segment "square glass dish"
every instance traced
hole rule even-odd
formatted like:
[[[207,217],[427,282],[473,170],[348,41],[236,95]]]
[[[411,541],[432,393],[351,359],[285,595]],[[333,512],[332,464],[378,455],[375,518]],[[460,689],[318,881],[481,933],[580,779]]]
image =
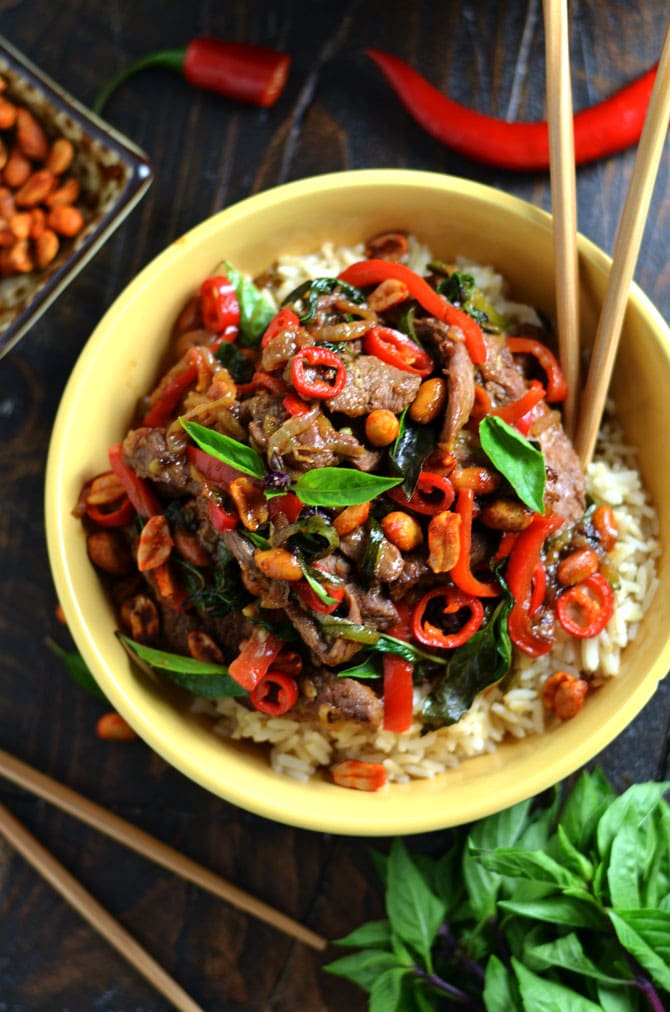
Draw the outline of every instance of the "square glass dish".
[[[83,226],[75,236],[60,235],[58,252],[45,267],[15,272],[0,250],[0,358],[22,337],[86,264],[142,197],[152,181],[152,170],[146,155],[134,144],[96,116],[28,60],[0,34],[0,80],[5,84],[0,99],[29,111],[41,126],[50,144],[57,138],[66,138],[74,146],[74,159],[57,182],[76,180],[72,185],[79,191],[75,205],[83,217]],[[10,206],[20,189],[7,186],[6,162],[17,146],[17,123],[0,131],[4,147],[0,144],[0,155],[5,163],[4,171],[0,165],[0,194],[10,192]],[[0,237],[4,229],[6,251],[11,241],[9,224],[4,218],[0,223]],[[16,212],[28,212],[27,222],[35,205],[22,203],[19,197]],[[30,163],[33,176],[49,165],[39,159]],[[43,203],[43,214],[49,216],[49,203]]]

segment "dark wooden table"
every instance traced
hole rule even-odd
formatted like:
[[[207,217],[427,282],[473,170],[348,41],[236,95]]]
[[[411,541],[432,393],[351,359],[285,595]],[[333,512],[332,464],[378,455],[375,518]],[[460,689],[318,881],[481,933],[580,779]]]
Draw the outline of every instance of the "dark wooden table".
[[[149,72],[126,86],[108,105],[106,117],[147,151],[155,167],[155,181],[147,197],[31,333],[0,365],[0,744],[10,752],[66,783],[332,939],[382,911],[366,840],[322,835],[264,821],[211,796],[169,767],[141,742],[107,743],[96,739],[94,727],[103,706],[72,683],[44,643],[48,635],[68,646],[67,634],[54,617],[56,601],[47,561],[42,513],[44,469],[50,432],[63,386],[94,324],[127,282],[162,248],[199,220],[253,192],[315,173],[368,166],[404,166],[468,176],[549,207],[548,176],[490,170],[443,149],[410,122],[362,51],[371,44],[409,60],[441,88],[475,108],[512,118],[542,118],[544,49],[541,0],[455,0],[447,4],[353,0],[343,3],[239,0],[225,4],[75,0],[55,4],[37,0],[0,0],[0,31],[85,104],[117,69],[152,49],[178,46],[197,33],[284,47],[295,57],[289,84],[277,107],[265,112],[198,92],[164,71]],[[323,957],[175,878],[1,780],[0,798],[207,1010],[332,1010],[365,1007],[359,991],[322,973]],[[0,839],[0,1008],[19,1012],[164,1010],[168,1006]],[[668,11],[666,0],[576,0],[571,6],[574,105],[590,104],[636,76],[658,58]],[[643,713],[598,759],[616,786],[670,775],[668,748],[670,684],[665,683]],[[630,151],[579,170],[579,228],[610,252],[633,161]],[[636,278],[666,317],[670,315],[669,245],[670,185],[666,150]],[[441,833],[414,838],[413,846],[439,852]]]

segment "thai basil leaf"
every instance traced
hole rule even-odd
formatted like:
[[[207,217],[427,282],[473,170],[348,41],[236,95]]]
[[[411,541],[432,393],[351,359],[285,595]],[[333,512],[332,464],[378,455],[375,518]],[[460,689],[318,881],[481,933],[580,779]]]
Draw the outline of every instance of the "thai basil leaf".
[[[361,679],[375,679],[381,677],[382,672],[378,657],[370,656],[357,665],[337,672],[338,677],[343,677]]]
[[[257,344],[261,336],[276,313],[276,308],[268,295],[260,289],[247,277],[243,275],[228,262],[224,261],[225,274],[235,290],[240,308],[240,335],[238,339],[240,343],[247,346]]]
[[[394,654],[413,663],[424,661],[439,665],[446,664],[445,658],[429,654],[406,642],[379,631],[371,627],[334,616],[328,616],[320,619],[323,630],[331,636],[341,636],[352,641],[365,644],[374,652]]]
[[[546,474],[544,458],[540,450],[535,447],[514,428],[495,415],[487,415],[479,424],[479,435],[482,449],[497,469],[508,481],[521,501],[537,513],[545,514],[544,495],[546,483]]]
[[[518,994],[514,986],[513,979],[505,966],[497,956],[491,955],[487,963],[483,996],[487,1012],[523,1012],[523,1008],[520,1003]]]
[[[670,911],[652,908],[625,910],[617,910],[620,916],[636,933],[639,937],[670,965]]]
[[[597,846],[601,857],[606,860],[608,858],[613,841],[624,824],[639,825],[654,811],[670,788],[670,782],[652,782],[633,785],[611,803],[601,818],[597,828]]]
[[[253,531],[246,530],[243,535],[257,548],[264,550],[271,548],[271,543],[268,538]]]
[[[48,647],[64,664],[71,678],[82,688],[90,694],[101,700],[107,702],[107,698],[100,688],[80,654],[76,651],[68,651],[62,647],[50,637],[46,637],[45,642]]]
[[[657,953],[629,922],[625,911],[620,913],[609,908],[606,912],[610,920],[620,943],[661,988],[670,991],[670,966],[664,958]]]
[[[338,604],[337,600],[328,594],[320,580],[315,574],[320,571],[306,565],[302,559],[301,564],[304,577],[310,587],[317,596],[325,605],[329,606]]]
[[[561,814],[561,825],[570,840],[582,854],[593,848],[596,828],[601,817],[616,794],[599,768],[589,773],[583,773],[578,779],[566,798]]]
[[[312,320],[316,312],[319,295],[339,290],[344,294],[349,301],[356,303],[363,303],[365,298],[362,292],[357,288],[337,278],[329,277],[324,277],[305,282],[288,295],[282,302],[282,308],[289,306],[295,306],[298,302],[305,307],[302,312],[298,314],[301,324],[305,325]]]
[[[387,971],[398,968],[398,960],[392,952],[372,947],[365,948],[361,951],[337,959],[323,967],[328,973],[348,979],[369,993],[378,978]],[[350,944],[339,939],[337,944]],[[351,943],[365,945],[369,943]]]
[[[402,994],[404,980],[409,971],[407,967],[397,966],[387,970],[378,977],[371,988],[368,1012],[404,1012],[404,1003]]]
[[[233,438],[206,427],[199,423],[180,418],[181,423],[186,432],[201,449],[215,458],[248,475],[258,478],[263,478],[266,473],[265,463],[258,453],[249,446]]]
[[[500,847],[493,851],[473,851],[485,867],[499,875],[516,877],[538,882],[545,882],[565,888],[578,888],[582,883],[576,876],[544,851],[525,851],[515,848]]]
[[[400,483],[402,479],[385,477],[344,467],[325,467],[306,472],[300,476],[291,489],[304,504],[313,506],[338,507],[365,503]]]
[[[575,928],[587,928],[595,930],[602,930],[604,921],[599,907],[595,902],[589,903],[571,896],[563,895],[552,895],[543,898],[520,900],[501,900],[497,903],[500,909],[534,921],[540,921]]]
[[[385,537],[380,522],[373,518],[369,518],[366,525],[366,537],[363,554],[359,563],[359,569],[363,576],[370,580],[374,578],[385,541]]]
[[[530,946],[526,951],[525,956],[527,961],[532,963],[534,969],[540,971],[554,967],[558,967],[571,972],[597,980],[605,984],[617,984],[621,986],[631,986],[634,982],[629,978],[621,978],[601,971],[587,956],[577,935],[573,932],[548,943]]]
[[[386,898],[386,908],[392,929],[421,960],[428,970],[432,973],[432,946],[436,933],[446,914],[446,906],[443,900],[433,894],[400,838],[394,838],[389,855],[389,880]]]
[[[139,660],[153,669],[157,669],[181,687],[199,695],[211,697],[247,695],[246,691],[230,676],[226,667],[216,663],[200,661],[192,658],[153,648],[137,642],[117,632],[117,637],[131,655],[135,655]]]
[[[570,1012],[602,1012],[599,1006],[579,994],[570,988],[535,974],[525,967],[519,960],[512,958],[512,965],[518,982],[524,1009],[531,1009],[535,1012],[556,1012],[560,1009],[564,1009]]]
[[[250,382],[254,372],[254,366],[241,352],[235,342],[223,341],[214,354],[216,359],[222,363],[236,383],[243,384]]]
[[[583,879],[585,883],[590,883],[594,873],[594,867],[591,861],[573,845],[563,827],[559,824],[556,831],[556,840],[561,859],[565,866],[570,870]]]
[[[456,649],[447,663],[447,668],[439,683],[425,699],[422,711],[424,726],[434,729],[457,722],[468,711],[479,692],[503,679],[511,667],[512,646],[507,627],[507,618],[514,601],[508,591],[505,596],[497,606],[486,625],[460,647]]]
[[[641,898],[638,880],[641,862],[642,851],[640,837],[642,828],[626,823],[620,828],[612,842],[607,872],[607,880],[611,904],[617,908],[635,909],[641,907]]]
[[[435,447],[435,431],[429,426],[412,424],[403,412],[399,433],[397,437],[389,451],[389,458],[393,469],[403,478],[402,489],[408,499],[413,495],[426,458],[432,453]]]
[[[388,920],[384,919],[365,923],[344,937],[334,940],[333,944],[344,946],[366,946],[372,948],[389,948],[391,943],[391,928]]]
[[[312,562],[332,553],[339,547],[339,537],[331,522],[324,516],[316,514],[309,516],[302,517],[276,533],[274,537],[274,545],[279,546],[289,544],[292,549],[296,549],[308,560]],[[330,582],[340,582],[337,578]]]

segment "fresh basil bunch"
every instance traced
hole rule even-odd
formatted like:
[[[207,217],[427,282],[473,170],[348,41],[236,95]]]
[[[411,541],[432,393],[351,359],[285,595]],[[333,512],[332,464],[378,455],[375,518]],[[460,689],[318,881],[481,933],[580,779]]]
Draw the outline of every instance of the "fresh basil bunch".
[[[670,783],[637,784],[618,797],[600,770],[583,772],[565,799],[557,788],[548,806],[526,801],[455,832],[453,845],[438,859],[411,854],[401,839],[395,839],[387,856],[375,855],[385,885],[386,919],[365,924],[336,943],[360,949],[325,966],[327,971],[353,981],[369,993],[369,1012],[427,1012],[450,1007],[500,1012],[662,1012],[670,1007],[670,806],[664,798]]]

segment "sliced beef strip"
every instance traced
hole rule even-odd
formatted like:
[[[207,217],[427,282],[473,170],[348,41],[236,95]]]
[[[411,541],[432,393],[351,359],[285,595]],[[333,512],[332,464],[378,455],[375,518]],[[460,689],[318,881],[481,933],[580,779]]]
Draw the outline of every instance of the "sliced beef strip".
[[[383,717],[383,702],[369,685],[349,678],[340,678],[332,672],[322,669],[299,680],[301,693],[298,700],[288,715],[295,720],[332,725],[346,721],[376,727],[381,724]]]
[[[379,585],[375,584],[368,588],[364,588],[357,584],[351,583],[346,585],[350,594],[355,597],[360,615],[360,622],[375,629],[383,630],[399,621],[399,615],[393,603],[383,592]]]
[[[361,355],[347,365],[347,382],[342,392],[335,397],[328,399],[327,408],[332,413],[341,413],[351,417],[358,417],[369,414],[373,409],[385,408],[397,414],[403,411],[415,398],[421,383],[421,377],[383,362],[375,356]]]
[[[247,427],[252,445],[261,452],[266,452],[269,439],[287,418],[288,414],[282,403],[283,395],[273,394],[265,390],[260,390],[257,394],[243,401],[240,406],[240,419],[243,425]]]
[[[448,391],[448,398],[439,441],[448,447],[452,446],[458,432],[467,422],[474,406],[475,392],[474,366],[463,340],[462,331],[430,317],[417,320],[415,325],[417,336],[433,345],[439,362],[447,379]]]
[[[319,624],[296,602],[289,600],[284,609],[291,622],[298,632],[302,640],[311,652],[315,664],[330,667],[336,667],[346,662],[363,648],[361,644],[342,638],[329,638],[323,632]]]
[[[123,442],[123,457],[125,462],[139,477],[148,479],[160,485],[162,490],[171,494],[196,493],[199,485],[191,476],[185,449],[185,441],[177,438],[171,439],[164,429],[142,427],[128,432]]]
[[[384,537],[381,545],[374,575],[377,580],[384,582],[392,582],[401,576],[404,562],[402,554],[398,548]],[[365,528],[360,527],[340,539],[340,551],[354,562],[359,562],[363,556],[365,550],[366,536]]]

